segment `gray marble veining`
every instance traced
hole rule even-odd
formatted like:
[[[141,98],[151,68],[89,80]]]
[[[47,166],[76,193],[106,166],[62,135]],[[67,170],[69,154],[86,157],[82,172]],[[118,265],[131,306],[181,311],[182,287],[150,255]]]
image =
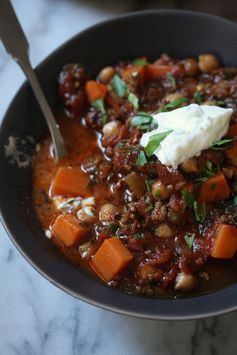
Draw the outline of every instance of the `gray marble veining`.
[[[89,354],[136,355],[152,354],[167,355],[233,355],[237,353],[236,326],[235,328],[236,313],[204,320],[183,322],[160,322],[136,319],[111,313],[89,305],[73,298],[55,287],[38,274],[22,257],[9,240],[2,226],[0,224],[0,355],[50,355],[55,354],[59,355],[76,354],[85,355]],[[34,66],[61,43],[82,29],[99,21],[130,9],[130,3],[98,4],[87,1],[57,0],[15,0],[13,2],[31,44],[31,56]],[[19,69],[7,56],[1,46],[0,51],[0,117],[2,117],[10,101],[24,78]]]

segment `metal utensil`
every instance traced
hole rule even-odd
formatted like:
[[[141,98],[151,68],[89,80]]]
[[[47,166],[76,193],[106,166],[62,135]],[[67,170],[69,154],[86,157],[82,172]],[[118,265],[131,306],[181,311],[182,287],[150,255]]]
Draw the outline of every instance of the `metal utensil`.
[[[6,50],[11,56],[20,66],[28,79],[34,93],[40,106],[45,118],[53,141],[54,151],[56,159],[60,159],[66,152],[63,138],[47,101],[40,86],[39,82],[33,69],[30,62],[28,53],[29,45],[12,6],[9,0],[1,0],[0,7],[0,37]]]

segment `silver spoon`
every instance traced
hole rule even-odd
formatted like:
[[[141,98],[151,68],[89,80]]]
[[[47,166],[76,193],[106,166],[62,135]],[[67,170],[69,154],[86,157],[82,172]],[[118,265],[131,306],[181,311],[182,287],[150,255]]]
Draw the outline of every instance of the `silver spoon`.
[[[52,138],[55,156],[58,161],[66,152],[63,138],[47,101],[41,88],[35,73],[32,68],[29,58],[28,52],[29,46],[26,38],[19,22],[12,6],[9,0],[1,0],[0,7],[0,37],[6,50],[20,66],[28,79],[46,120]]]

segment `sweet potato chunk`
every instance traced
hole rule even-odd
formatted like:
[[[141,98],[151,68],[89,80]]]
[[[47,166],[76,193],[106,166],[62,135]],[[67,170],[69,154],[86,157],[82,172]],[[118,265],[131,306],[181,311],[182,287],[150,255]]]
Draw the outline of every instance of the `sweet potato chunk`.
[[[73,197],[78,196],[85,197],[89,195],[89,188],[88,190],[89,178],[85,173],[81,171],[79,167],[69,167],[65,166],[58,169],[52,185],[51,194],[53,196],[62,195],[68,197]]]
[[[71,247],[77,243],[84,237],[87,232],[86,228],[81,226],[78,220],[74,215],[70,214],[62,214],[58,216],[56,220],[52,226],[52,230],[56,238],[61,242],[67,247]]]
[[[103,243],[96,253],[92,259],[90,264],[94,270],[104,281],[108,282],[114,279],[119,273],[123,271],[130,261],[132,260],[133,256],[129,251],[117,237],[113,237],[109,239],[105,239]]]
[[[218,230],[213,246],[211,253],[212,257],[217,258],[221,258],[228,259],[233,257],[237,249],[237,228],[231,225],[227,225],[221,224]]]
[[[220,174],[212,177],[211,177],[206,181],[203,183],[200,189],[200,194],[198,198],[199,203],[200,202],[210,202],[227,199],[229,197],[230,191],[228,184],[223,173]]]

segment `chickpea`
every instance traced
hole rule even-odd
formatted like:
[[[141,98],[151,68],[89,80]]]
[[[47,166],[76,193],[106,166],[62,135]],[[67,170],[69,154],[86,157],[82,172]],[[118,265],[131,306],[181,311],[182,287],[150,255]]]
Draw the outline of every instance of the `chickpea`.
[[[175,287],[174,285],[175,290],[188,291],[192,290],[193,289],[197,286],[197,281],[196,277],[190,274],[186,274],[182,272],[178,274],[175,281]]]
[[[191,157],[193,158],[190,158],[185,161],[180,165],[183,171],[188,172],[186,173],[198,172],[198,168],[197,159],[195,157]]]
[[[113,67],[109,66],[110,67],[106,67],[101,70],[99,74],[99,80],[103,83],[108,83],[115,73],[115,71]]]
[[[129,191],[133,193],[137,196],[142,196],[146,193],[147,189],[144,179],[137,173],[133,172],[130,173],[124,177],[124,180],[125,182],[128,186]]]
[[[195,58],[189,58],[183,61],[183,63],[185,72],[187,76],[195,76],[198,72],[199,71],[198,64]]]
[[[212,54],[203,54],[199,56],[199,60],[198,64],[201,71],[204,72],[210,72],[213,70],[218,68],[219,67],[219,63],[216,57]]]
[[[118,136],[118,135],[120,131],[121,123],[118,121],[113,121],[106,123],[103,127],[103,132],[104,136]]]
[[[173,236],[174,234],[174,233],[171,227],[164,223],[160,224],[156,231],[157,231],[156,234],[161,238],[169,238]]]
[[[112,204],[111,203],[107,203],[103,205],[102,204],[99,214],[99,219],[102,221],[109,221],[114,218],[115,214],[118,212],[118,208]]]
[[[167,199],[169,196],[169,192],[168,192],[166,187],[160,180],[156,180],[152,185],[151,192],[154,198],[158,199],[163,200]]]

